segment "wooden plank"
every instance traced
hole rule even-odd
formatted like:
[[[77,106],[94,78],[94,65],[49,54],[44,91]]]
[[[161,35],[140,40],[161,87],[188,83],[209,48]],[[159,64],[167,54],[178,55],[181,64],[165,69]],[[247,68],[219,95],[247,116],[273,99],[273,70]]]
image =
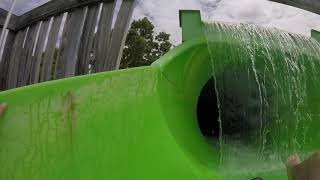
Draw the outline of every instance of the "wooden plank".
[[[97,19],[99,7],[99,5],[95,5],[97,6],[90,7],[87,14],[83,29],[83,32],[80,44],[78,58],[76,75],[80,75],[87,74],[88,72],[88,68],[90,57],[90,55],[93,49],[94,32],[95,30]]]
[[[47,20],[42,23],[38,38],[37,44],[34,52],[35,52],[34,54],[31,71],[30,73],[31,79],[29,83],[31,84],[40,82],[39,81],[39,79],[40,69],[42,64],[43,56],[43,49],[47,33],[50,20]]]
[[[112,33],[110,45],[109,45],[107,53],[108,54],[105,62],[103,68],[104,71],[108,71],[112,70],[119,69],[121,59],[124,45],[126,39],[127,33],[132,15],[134,7],[134,0],[123,0],[122,3],[116,22],[115,26]]]
[[[0,75],[1,79],[0,90],[5,90],[9,88],[7,86],[8,82],[8,78],[10,59],[14,42],[15,36],[16,38],[16,33],[12,31],[9,31],[8,34],[7,39],[5,44],[4,49],[0,66]],[[1,31],[1,27],[0,29]]]
[[[52,68],[54,60],[54,56],[56,49],[56,45],[61,24],[63,16],[64,15],[59,15],[61,16],[54,17],[54,18],[49,35],[47,46],[44,56],[44,64],[42,67],[42,71],[40,79],[40,83],[41,82],[52,80],[51,79]]]
[[[12,50],[11,56],[9,64],[9,70],[8,75],[7,88],[10,89],[17,87],[17,81],[19,65],[20,55],[23,51],[22,45],[25,38],[26,33],[27,31],[27,27],[26,29],[19,31],[16,36]]]
[[[4,42],[0,41],[0,62],[1,62],[2,58],[2,54],[1,53],[4,53],[2,52],[1,51],[1,50],[5,45],[6,42]],[[2,41],[6,41],[6,35],[8,32],[8,28],[7,31],[4,32],[4,40]],[[2,32],[3,28],[0,28],[0,35]]]
[[[96,61],[93,67],[93,72],[99,72],[103,71],[103,68],[104,62],[107,58],[107,51],[109,46],[110,36],[115,5],[117,3],[104,3],[103,6],[100,19],[99,21],[98,30],[96,36],[95,49],[94,54],[95,52],[95,59]]]
[[[84,18],[86,14],[87,10],[87,8],[80,8],[68,14],[62,38],[62,40],[56,67],[55,79],[60,79],[66,77],[70,77],[75,75],[75,71],[76,67],[77,57],[79,49],[80,41],[82,34],[84,22]]]
[[[21,29],[25,27],[35,23],[39,21],[47,19],[51,17],[59,15],[65,12],[70,12],[77,8],[83,7],[89,5],[98,4],[102,2],[112,2],[115,0],[53,0],[33,10],[28,12],[21,16],[20,17],[18,22],[17,29]]]
[[[21,87],[27,85],[29,85],[28,84],[30,77],[30,70],[31,66],[32,56],[34,45],[36,39],[37,33],[40,23],[39,21],[37,24],[30,27],[28,32],[23,50],[23,52],[21,53],[19,65],[18,76],[17,87]]]
[[[288,5],[302,9],[318,14],[320,14],[320,1],[318,0],[269,0],[271,1],[280,3]]]
[[[19,19],[19,17],[13,14],[12,13],[11,18],[8,25],[8,29],[15,31],[16,31],[16,27]],[[7,17],[8,11],[4,10],[5,9],[0,8],[0,27],[4,27],[3,26]]]

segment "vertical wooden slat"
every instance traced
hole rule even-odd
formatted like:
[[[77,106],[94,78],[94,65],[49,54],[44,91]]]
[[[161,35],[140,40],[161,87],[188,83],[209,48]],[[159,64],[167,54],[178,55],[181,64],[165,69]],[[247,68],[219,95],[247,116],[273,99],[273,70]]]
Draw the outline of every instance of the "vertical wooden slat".
[[[9,64],[9,68],[7,85],[8,89],[14,88],[17,87],[17,80],[18,74],[19,62],[21,54],[23,51],[22,45],[27,31],[27,28],[23,29],[25,30],[21,30],[17,33],[12,50],[11,56]]]
[[[23,51],[20,57],[19,67],[18,74],[18,79],[17,86],[19,87],[27,85],[28,80],[30,77],[30,69],[32,58],[32,56],[34,45],[36,38],[38,29],[40,25],[40,21],[36,24],[31,26],[29,29],[23,50]]]
[[[58,38],[60,28],[63,16],[64,15],[59,15],[61,16],[54,17],[54,18],[49,35],[49,36],[46,49],[44,56],[44,57],[41,76],[40,79],[41,82],[45,81],[49,81],[51,78],[52,67],[53,65],[54,60],[54,56],[56,49],[56,45]]]
[[[6,41],[5,46],[4,44],[4,49],[0,66],[1,68],[0,72],[1,78],[0,90],[4,90],[8,89],[7,85],[8,83],[8,79],[9,65],[10,61],[11,53],[13,53],[12,49],[14,42],[15,36],[16,38],[16,33],[9,31]]]
[[[1,33],[3,28],[1,26],[0,29],[0,35]],[[1,48],[2,42],[0,42],[0,48]],[[0,50],[1,50],[2,49],[0,49]]]
[[[100,21],[99,19],[98,31],[96,35],[95,56],[96,61],[94,66],[93,69],[94,72],[99,72],[103,71],[103,68],[104,62],[107,58],[107,51],[109,46],[110,36],[112,24],[113,17],[115,6],[115,2],[110,2],[112,3],[104,3],[103,6],[101,14]]]
[[[4,46],[5,42],[2,42],[0,38],[0,62],[2,57],[1,51],[2,47]],[[1,36],[1,35],[3,28],[0,27],[0,36]],[[5,39],[2,40],[5,41]],[[0,37],[1,38],[1,37]],[[4,37],[5,38],[5,37]]]
[[[39,81],[39,79],[40,67],[42,63],[43,53],[43,48],[45,40],[45,38],[47,34],[48,27],[50,22],[50,20],[48,20],[43,22],[38,36],[38,39],[34,55],[32,65],[31,71],[30,73],[31,79],[29,83],[31,84],[40,82]]]
[[[123,0],[122,3],[112,34],[110,44],[108,48],[106,61],[105,62],[103,67],[105,71],[119,69],[123,49],[125,41],[127,34],[127,30],[128,30],[134,7],[134,0]]]
[[[95,27],[96,27],[97,18],[99,7],[99,5],[95,5],[97,6],[89,7],[83,29],[83,32],[80,44],[78,58],[76,75],[80,75],[87,74],[88,72],[88,68],[90,57],[91,52],[93,49],[93,44]]]
[[[86,14],[87,10],[87,8],[81,8],[73,11],[74,12],[69,13],[67,18],[63,34],[62,41],[59,53],[59,55],[57,63],[55,77],[56,79],[60,79],[66,77],[70,77],[75,75],[75,73],[77,57],[79,49],[80,39],[82,34],[84,22],[84,18]]]
[[[2,57],[1,56],[1,49],[4,44],[2,43],[5,43],[0,41],[0,62]],[[0,27],[0,35],[1,37],[2,30],[3,28]]]

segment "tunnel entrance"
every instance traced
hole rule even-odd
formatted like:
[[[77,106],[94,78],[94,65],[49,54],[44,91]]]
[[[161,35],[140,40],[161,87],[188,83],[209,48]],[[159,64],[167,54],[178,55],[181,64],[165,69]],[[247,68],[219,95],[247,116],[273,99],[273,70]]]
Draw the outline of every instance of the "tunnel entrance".
[[[219,111],[217,97],[215,90],[215,83],[214,78],[211,78],[205,85],[202,90],[200,96],[198,100],[197,109],[197,114],[198,124],[202,134],[206,137],[215,138],[219,138],[220,130],[219,121]]]
[[[261,106],[261,100],[259,94],[259,88],[253,77],[249,76],[245,71],[237,71],[237,79],[234,78],[234,72],[226,70],[222,76],[216,76],[217,81],[216,83],[219,95],[217,95],[215,88],[215,79],[213,78],[209,79],[203,88],[198,99],[197,110],[197,119],[200,130],[204,137],[213,138],[219,138],[223,130],[223,137],[232,140],[238,140],[249,144],[256,140],[256,136],[260,135],[261,126],[264,125],[272,124],[272,120],[275,118],[272,112],[271,114],[270,108],[273,101],[273,90],[270,85],[267,85],[268,89],[267,89],[263,99],[263,103]],[[220,126],[219,117],[219,107],[220,109],[220,116],[222,124]],[[217,98],[218,96],[220,105],[218,107],[218,102]],[[268,83],[269,81],[264,82]]]

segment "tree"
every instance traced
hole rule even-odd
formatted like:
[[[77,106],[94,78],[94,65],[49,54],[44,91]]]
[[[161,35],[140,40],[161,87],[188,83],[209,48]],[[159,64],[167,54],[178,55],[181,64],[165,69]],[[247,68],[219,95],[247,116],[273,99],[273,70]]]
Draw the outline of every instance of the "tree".
[[[158,59],[171,49],[172,45],[169,40],[170,34],[165,32],[161,32],[154,37],[154,26],[145,16],[145,18],[133,21],[126,40],[122,58],[120,66],[121,69],[134,67],[145,66],[152,64],[156,60]]]

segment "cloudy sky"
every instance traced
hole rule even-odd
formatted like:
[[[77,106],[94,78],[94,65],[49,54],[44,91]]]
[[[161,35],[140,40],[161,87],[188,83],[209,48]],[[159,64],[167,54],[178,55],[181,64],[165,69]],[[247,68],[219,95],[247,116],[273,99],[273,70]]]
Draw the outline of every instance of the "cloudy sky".
[[[154,24],[156,28],[156,31],[165,31],[172,34],[171,41],[177,44],[181,41],[181,30],[179,27],[179,18],[178,13],[179,9],[196,9],[201,10],[203,20],[208,21],[223,21],[239,23],[238,22],[260,25],[261,26],[276,27],[291,32],[310,36],[310,29],[320,30],[320,16],[309,12],[288,6],[263,0],[137,0],[137,2],[133,17],[135,19],[147,16]],[[15,14],[20,15],[27,11],[48,1],[49,0],[17,0],[18,2],[14,11]],[[9,9],[12,0],[0,0],[0,8]]]

